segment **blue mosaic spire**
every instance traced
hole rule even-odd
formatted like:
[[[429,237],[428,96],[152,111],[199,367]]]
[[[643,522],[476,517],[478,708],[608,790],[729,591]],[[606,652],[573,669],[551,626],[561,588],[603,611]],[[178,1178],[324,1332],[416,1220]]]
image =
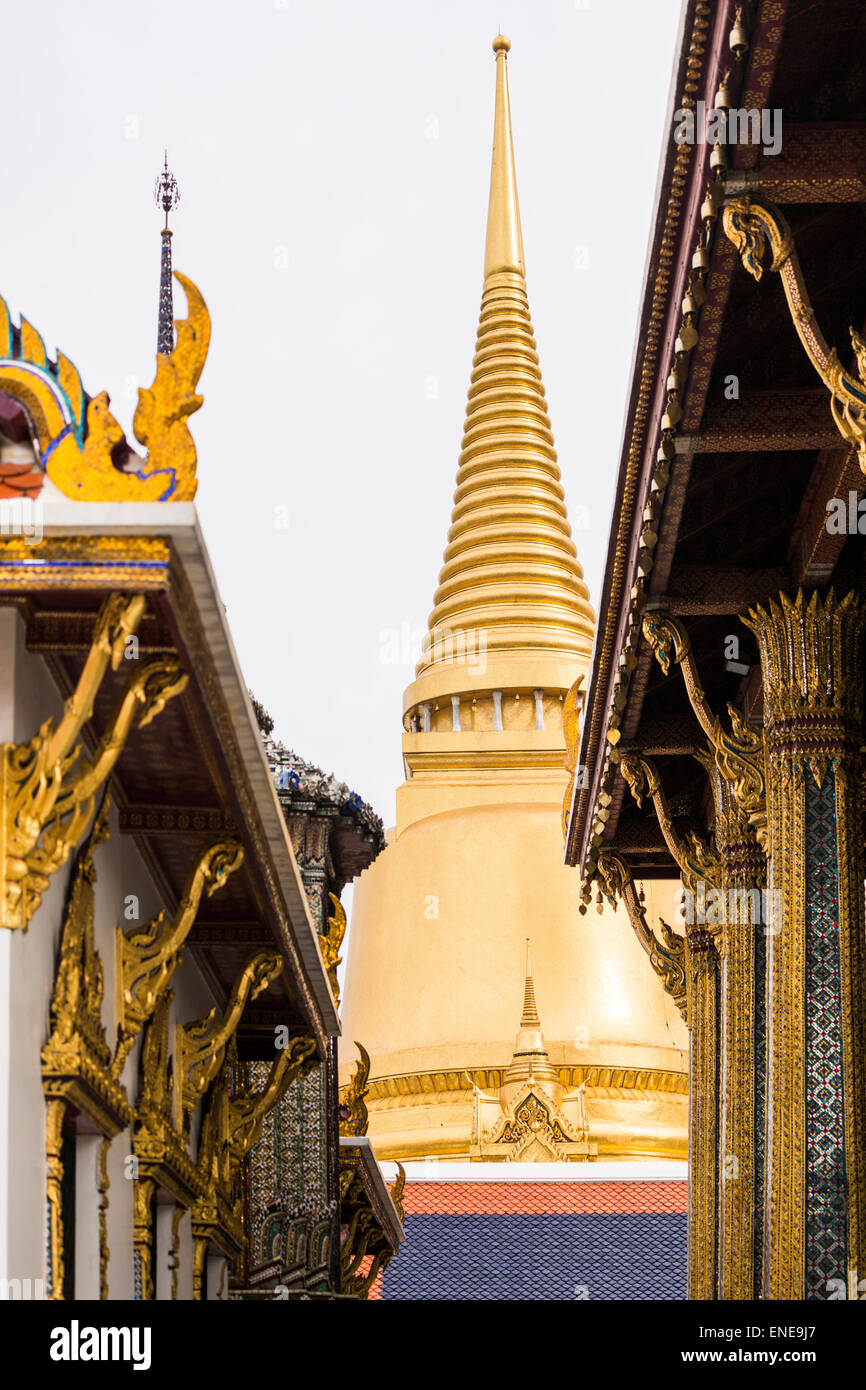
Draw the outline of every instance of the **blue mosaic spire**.
[[[168,167],[166,150],[163,170],[157,176],[154,193],[157,205],[162,207],[165,215],[165,225],[161,234],[162,241],[157,346],[158,354],[170,355],[174,346],[171,231],[168,224],[169,213],[181,201],[177,181]]]

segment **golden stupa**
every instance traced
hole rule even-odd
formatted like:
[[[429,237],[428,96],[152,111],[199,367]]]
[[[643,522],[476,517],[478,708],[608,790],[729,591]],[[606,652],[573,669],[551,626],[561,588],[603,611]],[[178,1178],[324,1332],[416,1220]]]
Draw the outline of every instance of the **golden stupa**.
[[[479,1096],[510,1114],[516,1022],[524,992],[524,939],[533,938],[534,986],[544,1024],[545,1054],[562,1096],[581,1089],[590,1145],[573,1144],[562,1156],[684,1158],[687,1138],[687,1032],[674,1005],[650,972],[623,908],[579,916],[579,878],[563,864],[562,803],[568,779],[562,711],[567,694],[588,668],[596,621],[569,526],[528,306],[506,73],[507,38],[497,38],[495,122],[482,303],[450,531],[422,658],[404,697],[403,746],[406,780],[397,793],[397,823],[387,847],[355,887],[342,1016],[344,1080],[351,1068],[352,1040],[359,1039],[370,1053],[369,1131],[379,1158],[479,1157]],[[675,884],[645,884],[649,918],[672,918]]]

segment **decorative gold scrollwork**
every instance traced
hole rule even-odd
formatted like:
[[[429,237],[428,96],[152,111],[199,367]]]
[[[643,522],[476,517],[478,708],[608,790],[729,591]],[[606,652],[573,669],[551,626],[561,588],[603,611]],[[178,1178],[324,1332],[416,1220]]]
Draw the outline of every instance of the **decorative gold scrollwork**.
[[[762,734],[750,728],[733,705],[728,707],[733,733],[727,733],[718,718],[713,716],[700,682],[687,632],[679,620],[660,610],[652,610],[644,615],[643,634],[667,676],[673,663],[680,667],[691,707],[709,744],[719,772],[729,785],[733,801],[754,826],[760,843],[766,827],[766,793]]]
[[[397,1165],[397,1175],[395,1180],[390,1189],[390,1195],[401,1222],[405,1223],[405,1212],[403,1202],[403,1198],[406,1181],[406,1174],[404,1166],[398,1162]]]
[[[179,1096],[182,1124],[184,1128],[189,1114],[217,1074],[223,1062],[227,1045],[236,1030],[246,1004],[264,991],[281,973],[283,964],[281,955],[277,951],[263,950],[253,955],[235,981],[224,1015],[220,1020],[216,1007],[200,1020],[177,1028],[176,1054],[178,1061]]]
[[[716,885],[720,882],[721,866],[717,853],[692,830],[682,837],[676,832],[669,810],[667,800],[656,769],[652,763],[635,752],[623,750],[619,757],[620,771],[639,807],[648,795],[652,800],[661,831],[672,856],[678,865],[685,887],[691,891],[696,891],[700,882]]]
[[[92,643],[73,695],[67,700],[60,723],[48,718],[34,737],[21,745],[0,744],[0,926],[25,931],[48,885],[48,875],[63,863],[82,832],[92,808],[88,800],[99,783],[92,775],[83,787],[80,772],[72,795],[70,775],[81,753],[75,742],[93,711],[94,699],[109,665],[116,670],[122,658],[127,639],[136,631],[146,604],[145,596],[114,594],[106,598],[96,619]],[[39,845],[44,834],[51,844]]]
[[[359,1057],[353,1074],[348,1084],[340,1092],[340,1134],[346,1137],[366,1135],[368,1126],[368,1113],[365,1098],[369,1090],[368,1082],[371,1064],[369,1054],[362,1044],[356,1041]]]
[[[580,716],[585,696],[584,677],[580,674],[566,695],[563,705],[563,733],[566,745],[566,755],[565,766],[570,775],[563,798],[562,813],[562,827],[563,839],[567,837],[569,819],[578,767],[578,759],[580,739]]]
[[[861,470],[866,472],[866,345],[853,327],[850,331],[859,375],[859,381],[842,367],[835,348],[830,348],[817,325],[814,311],[809,301],[790,226],[778,208],[761,195],[751,194],[731,199],[723,208],[723,229],[740,255],[743,267],[758,281],[763,273],[762,261],[768,242],[771,250],[770,270],[779,272],[793,325],[813,366],[830,392],[833,417],[842,438],[856,449]]]
[[[100,1297],[107,1297],[107,1246],[106,1225],[108,1179],[106,1163],[109,1141],[131,1122],[134,1113],[124,1090],[111,1075],[109,1049],[102,1021],[104,986],[103,967],[94,941],[95,848],[108,837],[109,797],[106,790],[87,839],[76,856],[65,907],[50,1015],[52,1028],[41,1055],[42,1083],[47,1105],[46,1150],[48,1180],[48,1257],[51,1298],[62,1298],[64,1238],[60,1192],[63,1179],[61,1136],[66,1113],[84,1115],[90,1125],[104,1135],[99,1156]]]
[[[329,978],[336,1003],[339,1007],[339,991],[337,970],[341,962],[340,949],[346,931],[347,921],[345,912],[340,901],[334,894],[330,893],[329,898],[334,910],[328,919],[327,931],[320,935],[319,940],[325,967]]]
[[[133,423],[135,437],[148,448],[146,474],[162,473],[175,478],[171,501],[188,501],[194,498],[197,486],[195,445],[187,425],[188,417],[202,406],[203,398],[196,389],[206,358],[210,339],[210,319],[204,300],[196,286],[185,276],[174,272],[187,297],[188,319],[176,322],[176,345],[170,356],[162,354],[158,355],[156,375],[150,390],[141,389]]]
[[[264,1088],[260,1091],[252,1092],[231,1100],[229,1113],[230,1143],[235,1162],[240,1163],[258,1141],[266,1117],[285,1094],[289,1086],[317,1051],[313,1037],[301,1036],[290,1040],[288,1047],[282,1049],[272,1065]]]
[[[141,467],[117,466],[117,448],[125,443],[123,431],[111,412],[108,393],[101,391],[88,400],[75,365],[59,350],[55,365],[49,362],[42,337],[23,317],[16,344],[5,300],[0,297],[0,388],[22,404],[29,416],[41,461],[35,480],[40,487],[42,470],[65,496],[80,501],[189,501],[196,491],[196,453],[186,419],[204,403],[195,390],[207,355],[211,324],[204,301],[192,281],[175,272],[188,298],[188,319],[176,322],[177,342],[171,355],[158,355],[155,381],[149,390],[141,390],[133,426],[138,439],[150,449]]]
[[[687,1017],[686,940],[660,918],[661,942],[647,922],[645,909],[636,889],[631,869],[621,856],[606,848],[600,853],[597,868],[605,896],[614,908],[618,897],[623,901],[636,937],[649,958],[652,967],[666,991],[671,996],[685,1021]]]
[[[169,923],[163,910],[143,927],[127,932],[118,932],[118,944],[121,996],[118,1044],[112,1066],[115,1075],[119,1076],[131,1048],[142,1027],[152,1015],[160,994],[166,989],[182,957],[184,944],[195,919],[203,894],[211,897],[243,863],[244,851],[238,840],[220,840],[202,852],[189,873],[176,913]]]

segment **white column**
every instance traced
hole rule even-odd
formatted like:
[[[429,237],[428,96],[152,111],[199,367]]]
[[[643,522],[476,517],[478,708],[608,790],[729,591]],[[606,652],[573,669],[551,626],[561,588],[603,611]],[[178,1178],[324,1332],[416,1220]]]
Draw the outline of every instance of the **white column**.
[[[543,697],[544,693],[542,689],[537,689],[534,691],[535,703],[535,726],[536,730],[543,730],[545,726],[544,724]]]
[[[228,1260],[221,1254],[207,1254],[207,1301],[214,1300],[220,1297],[227,1299],[228,1272],[227,1268]]]
[[[494,731],[502,731],[503,727],[502,718],[502,690],[493,690],[494,720],[493,725]]]
[[[460,699],[459,695],[451,695],[452,711],[452,731],[461,731],[460,712]]]
[[[171,1280],[170,1255],[172,1240],[172,1223],[175,1207],[173,1202],[157,1203],[154,1238],[153,1270],[156,1300],[171,1301]]]
[[[76,1149],[75,1211],[75,1274],[74,1283],[75,1299],[96,1300],[100,1298],[99,1243],[99,1154],[103,1138],[101,1134],[80,1133],[75,1135]]]

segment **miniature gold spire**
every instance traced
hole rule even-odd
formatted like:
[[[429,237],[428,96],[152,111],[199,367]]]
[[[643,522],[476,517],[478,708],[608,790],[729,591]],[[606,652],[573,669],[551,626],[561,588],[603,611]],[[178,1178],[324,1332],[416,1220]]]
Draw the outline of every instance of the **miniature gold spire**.
[[[521,1029],[528,1028],[541,1028],[535,996],[531,962],[530,945],[530,939],[526,938],[526,961],[525,988],[523,1012],[520,1024]]]
[[[526,941],[526,966],[523,1010],[511,1060],[500,1089],[499,1098],[506,1106],[527,1082],[534,1082],[543,1091],[558,1101],[564,1091],[556,1069],[551,1062],[544,1040],[536,1002],[532,972],[529,937]]]
[[[587,659],[591,653],[595,620],[568,521],[527,300],[505,62],[510,40],[500,35],[493,41],[497,67],[494,136],[482,304],[460,456],[451,528],[418,675],[437,667],[444,639],[452,652],[451,634],[467,633],[467,649],[473,653],[483,646],[490,663],[550,659],[572,667],[575,657]],[[467,688],[457,661],[452,691]],[[496,680],[507,675],[496,666]]]
[[[496,59],[496,86],[493,148],[484,271],[485,278],[496,271],[509,270],[524,274],[525,268],[516,179],[508,86],[506,56],[511,46],[508,37],[497,35],[492,44]]]

